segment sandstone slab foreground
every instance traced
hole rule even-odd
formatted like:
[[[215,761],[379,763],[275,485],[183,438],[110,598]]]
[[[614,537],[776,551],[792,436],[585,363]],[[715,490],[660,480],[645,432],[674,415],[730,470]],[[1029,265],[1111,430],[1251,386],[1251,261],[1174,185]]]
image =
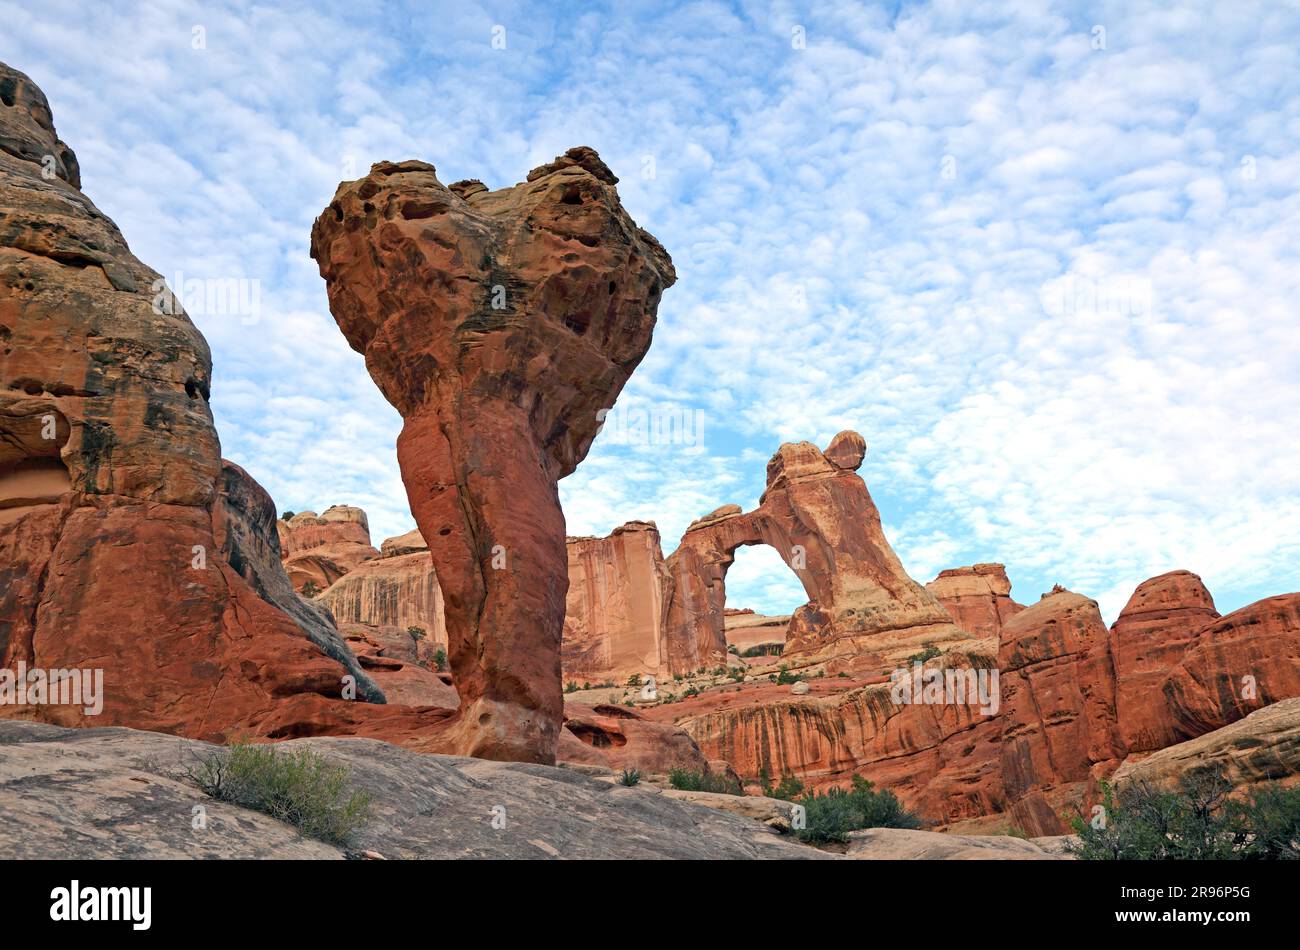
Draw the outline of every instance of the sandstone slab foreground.
[[[372,851],[386,858],[820,859],[834,857],[781,836],[758,821],[673,799],[650,788],[627,788],[562,768],[417,753],[370,739],[305,739],[281,744],[286,752],[304,745],[351,769],[351,784],[372,794],[372,818],[348,845],[352,852]],[[253,858],[257,857],[343,859],[346,850],[302,837],[291,827],[252,810],[213,801],[184,777],[185,766],[219,750],[210,744],[122,728],[73,730],[28,723],[0,723],[0,851],[12,858]],[[195,804],[208,811],[208,828],[194,831],[190,819]]]

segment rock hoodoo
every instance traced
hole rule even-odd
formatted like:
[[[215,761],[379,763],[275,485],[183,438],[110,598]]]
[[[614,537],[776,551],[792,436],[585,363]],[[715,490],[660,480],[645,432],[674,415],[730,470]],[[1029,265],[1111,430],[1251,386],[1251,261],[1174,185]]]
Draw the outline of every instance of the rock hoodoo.
[[[613,174],[590,148],[576,148],[529,173],[526,183],[492,192],[476,181],[443,186],[431,165],[417,161],[377,163],[363,180],[343,183],[312,229],[312,253],[328,286],[330,308],[351,346],[364,355],[371,375],[405,420],[397,451],[413,515],[430,550],[444,596],[450,660],[462,702],[459,712],[441,731],[445,752],[552,763],[562,720],[560,649],[568,579],[564,522],[556,485],[584,459],[602,418],[649,347],[660,296],[676,279],[669,256],[652,236],[637,226],[620,205]]]

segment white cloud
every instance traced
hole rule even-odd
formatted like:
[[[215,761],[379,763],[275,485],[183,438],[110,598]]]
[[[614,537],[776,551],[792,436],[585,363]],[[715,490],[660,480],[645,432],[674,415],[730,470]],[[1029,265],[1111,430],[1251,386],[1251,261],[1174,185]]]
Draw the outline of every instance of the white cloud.
[[[201,316],[216,361],[213,400],[226,453],[260,479],[284,508],[367,507],[377,539],[411,527],[392,449],[400,423],[334,327],[307,247],[309,228],[350,161],[360,175],[374,159],[427,158],[446,181],[475,176],[498,188],[573,144],[593,144],[619,175],[625,206],[673,252],[681,280],[665,295],[654,345],[621,401],[705,411],[705,451],[598,443],[561,491],[572,533],[603,533],[631,517],[657,520],[669,551],[690,519],[727,502],[756,505],[766,459],[782,439],[826,440],[840,428],[859,428],[873,446],[864,470],[904,561],[922,582],[945,565],[1002,559],[1024,601],[1059,581],[1099,598],[1110,615],[1144,576],[1182,566],[1202,573],[1222,605],[1300,586],[1300,450],[1291,432],[1300,393],[1300,334],[1296,333],[1300,243],[1300,70],[1294,57],[1300,18],[1292,5],[1099,3],[1081,15],[1071,5],[905,4],[686,3],[661,10],[603,3],[565,12],[528,4],[412,4],[373,20],[343,2],[270,6],[169,2],[109,11],[0,1],[0,57],[31,74],[51,98],[60,132],[81,156],[87,193],[118,222],[137,254],[161,273],[257,279],[263,291],[260,322]],[[764,610],[772,576],[733,577],[732,601]],[[493,25],[506,26],[507,49],[490,48]],[[206,27],[207,50],[191,49],[193,25]],[[1106,50],[1091,49],[1092,26],[1105,26]],[[792,48],[793,26],[804,27],[807,49]]]

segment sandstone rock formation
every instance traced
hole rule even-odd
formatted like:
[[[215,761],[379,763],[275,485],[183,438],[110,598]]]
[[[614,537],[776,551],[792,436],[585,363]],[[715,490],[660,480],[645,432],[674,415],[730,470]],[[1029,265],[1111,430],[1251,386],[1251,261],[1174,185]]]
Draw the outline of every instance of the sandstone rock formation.
[[[563,631],[562,664],[565,680],[627,682],[631,676],[661,675],[667,668],[663,635],[663,601],[666,573],[657,528],[650,522],[629,522],[603,538],[569,538],[567,542],[569,587]]]
[[[443,596],[430,554],[425,552],[383,557],[367,561],[341,578],[316,598],[316,602],[330,611],[340,626],[357,625],[395,631],[405,638],[413,627],[421,632],[419,643],[421,660],[428,660],[436,649],[448,647],[448,639],[445,625]]]
[[[0,460],[0,667],[104,670],[104,710],[92,719],[77,705],[0,705],[0,716],[34,718],[68,724],[123,724],[217,739],[239,730],[258,733],[268,719],[290,734],[320,721],[331,705],[357,707],[340,699],[345,675],[355,676],[359,698],[383,699],[323,617],[282,605],[293,596],[283,576],[265,495],[234,466],[224,470],[207,400],[212,366],[205,341],[153,272],[132,255],[117,228],[78,189],[77,160],[55,133],[46,99],[25,75],[0,65]]]
[[[649,346],[660,296],[676,279],[670,259],[656,240],[635,224],[619,204],[614,176],[591,148],[577,148],[528,174],[527,182],[494,192],[475,181],[442,186],[432,166],[422,162],[379,163],[360,181],[344,183],[312,229],[312,252],[327,283],[331,310],[353,349],[364,354],[371,375],[405,420],[397,451],[412,512],[430,549],[445,601],[450,660],[462,704],[442,735],[445,750],[494,758],[553,762],[562,718],[560,647],[567,583],[564,519],[555,485],[585,457],[601,421]]]
[[[380,548],[382,557],[392,557],[429,551],[428,547],[417,528],[402,535],[387,539],[382,542]]]
[[[1300,593],[1270,597],[1248,605],[1207,624],[1198,631],[1179,662],[1161,684],[1160,690],[1173,721],[1173,733],[1180,739],[1194,738],[1229,724],[1269,704],[1300,695]]]
[[[1025,607],[1010,598],[1011,584],[1003,564],[983,563],[970,566],[942,571],[935,580],[925,585],[952,617],[957,626],[979,637],[999,637],[1004,623]]]
[[[740,653],[756,648],[770,648],[775,655],[783,651],[791,616],[774,616],[758,614],[751,610],[737,610],[727,609],[724,613],[724,635],[729,648],[734,647]]]
[[[1139,585],[1112,627],[1112,644],[1117,680],[1117,708],[1122,736],[1130,753],[1157,750],[1181,740],[1162,687],[1171,670],[1178,664],[1200,630],[1219,618],[1213,599],[1198,576],[1187,571],[1174,571],[1150,579]]]
[[[844,677],[808,680],[810,694],[796,697],[777,685],[763,682],[718,688],[646,714],[676,723],[693,736],[706,758],[726,760],[744,777],[796,775],[810,785],[842,784],[855,773],[895,791],[905,803],[933,821],[987,830],[1012,827],[1037,836],[1064,832],[1064,817],[1096,800],[1097,784],[1124,763],[1124,770],[1140,769],[1150,749],[1198,735],[1182,752],[1156,753],[1147,769],[1168,777],[1195,760],[1236,758],[1241,779],[1287,771],[1288,713],[1267,704],[1300,694],[1300,594],[1269,598],[1217,619],[1209,595],[1193,574],[1174,572],[1143,583],[1112,631],[1106,631],[1094,601],[1059,588],[1003,622],[999,637],[941,643],[942,653],[925,667],[998,669],[999,708],[992,715],[971,701],[900,705],[891,699],[887,662],[873,675],[864,669]],[[1216,739],[1205,736],[1261,708],[1275,711]]]
[[[268,493],[239,466],[223,459],[219,493],[213,508],[213,528],[220,555],[252,588],[260,598],[286,613],[326,655],[340,663],[355,680],[360,697],[373,702],[384,702],[384,695],[364,670],[325,608],[297,595],[283,567],[275,505]]]
[[[410,535],[384,541],[381,557],[363,562],[315,598],[314,603],[331,614],[360,663],[378,683],[391,703],[419,706],[438,706],[453,710],[460,704],[448,673],[438,671],[439,655],[445,664],[447,641],[442,594],[430,555],[415,531]]]
[[[874,652],[905,657],[920,645],[967,638],[932,594],[908,576],[884,536],[878,512],[862,479],[857,474],[867,447],[859,434],[847,431],[837,435],[824,452],[808,442],[783,444],[767,465],[767,487],[756,510],[745,514],[737,505],[724,506],[692,524],[667,562],[670,579],[666,625],[670,667],[675,674],[725,664],[725,576],[739,546],[763,543],[772,546],[799,577],[810,598],[791,618],[784,657],[804,664]]]
[[[565,728],[561,744],[561,760],[568,762],[595,764],[614,769],[635,768],[645,773],[668,773],[675,767],[698,772],[708,768],[708,762],[690,736],[675,726],[651,720],[634,710],[619,706],[603,704],[591,706],[566,701],[564,708]]]
[[[336,504],[319,516],[312,512],[300,512],[288,521],[280,520],[276,522],[286,570],[295,590],[313,595],[322,591],[364,562],[378,557],[379,553],[371,544],[367,517],[362,509]]]
[[[1131,755],[1113,775],[1112,780],[1119,792],[1136,781],[1167,788],[1176,788],[1180,777],[1186,773],[1218,768],[1236,788],[1245,788],[1258,783],[1277,781],[1292,783],[1300,780],[1300,698],[1290,698],[1264,707],[1233,723],[1190,740],[1163,748],[1148,755]]]
[[[1049,594],[1008,621],[1002,631],[998,661],[1001,672],[1000,763],[1002,790],[1019,825],[1031,834],[1054,834],[1066,831],[1058,817],[1068,803],[1086,799],[1091,783],[1113,771],[1127,754],[1118,724],[1116,704],[1116,674],[1108,634],[1095,601],[1066,590]]]

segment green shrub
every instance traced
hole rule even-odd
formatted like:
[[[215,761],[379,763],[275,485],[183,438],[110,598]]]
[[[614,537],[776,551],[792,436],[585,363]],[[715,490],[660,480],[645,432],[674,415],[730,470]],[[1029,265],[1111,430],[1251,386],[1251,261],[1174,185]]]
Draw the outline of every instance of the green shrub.
[[[674,789],[690,791],[698,791],[736,795],[743,795],[743,788],[740,782],[727,776],[707,771],[696,772],[680,768],[675,768],[670,771],[669,780]]]
[[[570,682],[564,686],[564,693],[572,693],[578,691],[579,687],[576,682]]]
[[[283,752],[272,745],[238,742],[202,758],[185,772],[204,792],[215,799],[258,811],[295,826],[305,835],[335,844],[346,844],[356,830],[369,818],[371,797],[366,791],[349,791],[350,767],[332,763],[325,757],[305,747]]]
[[[309,580],[304,584],[300,594],[306,598],[314,598],[320,593],[320,589],[314,581]]]
[[[779,668],[779,672],[776,679],[776,685],[783,685],[792,684],[799,681],[803,678],[803,674],[793,674],[789,672],[786,665],[782,664]]]
[[[783,652],[784,644],[761,644],[748,648],[739,655],[745,658],[751,658],[770,655],[779,655]]]
[[[440,646],[434,652],[432,658],[436,671],[441,672],[445,671],[447,666],[447,653],[445,648]]]
[[[918,653],[914,654],[908,658],[908,663],[920,662],[924,663],[931,659],[940,656],[942,651],[932,645],[928,645],[925,649]]]
[[[783,777],[781,781],[771,793],[769,797],[790,801],[795,801],[805,790],[803,783],[796,776],[788,775]]]
[[[640,773],[638,769],[628,769],[624,768],[619,782],[624,786],[631,787],[637,785],[640,780]]]
[[[407,629],[407,633],[418,647],[419,642],[425,638],[426,634],[425,630],[418,626],[409,626]]]
[[[1067,847],[1080,858],[1091,860],[1271,860],[1300,858],[1300,788],[1283,788],[1273,783],[1259,787],[1240,800],[1228,797],[1234,788],[1220,769],[1201,769],[1183,774],[1176,790],[1159,789],[1145,783],[1136,783],[1118,796],[1108,783],[1102,783],[1101,813],[1097,817],[1072,816],[1070,823],[1079,840]]]
[[[884,827],[913,829],[921,827],[921,818],[903,807],[895,795],[888,790],[876,791],[873,784],[860,776],[854,775],[850,791],[834,787],[821,794],[814,790],[798,801],[806,811],[806,828],[793,830],[800,840],[810,843],[847,842],[849,831],[875,827]]]

